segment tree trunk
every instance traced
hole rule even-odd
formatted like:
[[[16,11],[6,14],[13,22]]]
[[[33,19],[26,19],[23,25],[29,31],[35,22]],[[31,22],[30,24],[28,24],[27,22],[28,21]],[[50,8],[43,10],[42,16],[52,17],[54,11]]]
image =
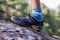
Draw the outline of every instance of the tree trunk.
[[[41,32],[37,32],[30,29],[29,28],[20,26],[16,24],[10,22],[0,21],[0,40],[60,40],[60,39],[51,37]]]

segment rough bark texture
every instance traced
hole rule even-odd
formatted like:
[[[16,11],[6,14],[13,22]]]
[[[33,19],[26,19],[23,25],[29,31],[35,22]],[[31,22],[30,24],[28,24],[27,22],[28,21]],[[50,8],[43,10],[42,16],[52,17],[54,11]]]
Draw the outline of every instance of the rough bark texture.
[[[50,37],[49,36],[44,34],[45,33],[40,32],[42,33],[39,33],[30,29],[29,28],[20,26],[10,22],[0,21],[0,40],[60,40],[60,39],[56,38]]]

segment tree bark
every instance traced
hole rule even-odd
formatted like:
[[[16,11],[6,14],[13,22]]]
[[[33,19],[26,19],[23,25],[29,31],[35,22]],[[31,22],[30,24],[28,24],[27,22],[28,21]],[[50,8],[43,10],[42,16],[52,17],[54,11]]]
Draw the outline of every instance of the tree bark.
[[[0,40],[60,40],[59,38],[54,38],[47,35],[41,32],[37,32],[30,29],[26,27],[23,27],[13,23],[4,21],[0,21]]]

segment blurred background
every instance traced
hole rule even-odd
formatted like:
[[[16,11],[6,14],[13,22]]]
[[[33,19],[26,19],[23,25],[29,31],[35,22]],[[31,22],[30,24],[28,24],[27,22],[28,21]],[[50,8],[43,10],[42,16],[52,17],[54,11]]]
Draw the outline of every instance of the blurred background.
[[[44,21],[44,27],[43,32],[44,32],[49,35],[52,36],[60,36],[60,0],[49,0],[51,1],[45,0],[41,0],[41,3],[42,13]],[[19,17],[29,13],[31,13],[31,6],[29,4],[29,0],[0,0],[0,20],[10,21],[10,17],[13,16],[19,16]]]

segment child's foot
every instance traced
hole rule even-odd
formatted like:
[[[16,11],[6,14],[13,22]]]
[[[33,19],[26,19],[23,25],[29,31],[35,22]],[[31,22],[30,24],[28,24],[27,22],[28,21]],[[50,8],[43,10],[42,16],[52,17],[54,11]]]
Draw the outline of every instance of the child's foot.
[[[40,26],[38,27],[43,26],[43,21],[40,22],[36,20],[29,14],[28,14],[23,17],[12,16],[11,19],[12,22],[23,25],[33,25],[38,26]]]

